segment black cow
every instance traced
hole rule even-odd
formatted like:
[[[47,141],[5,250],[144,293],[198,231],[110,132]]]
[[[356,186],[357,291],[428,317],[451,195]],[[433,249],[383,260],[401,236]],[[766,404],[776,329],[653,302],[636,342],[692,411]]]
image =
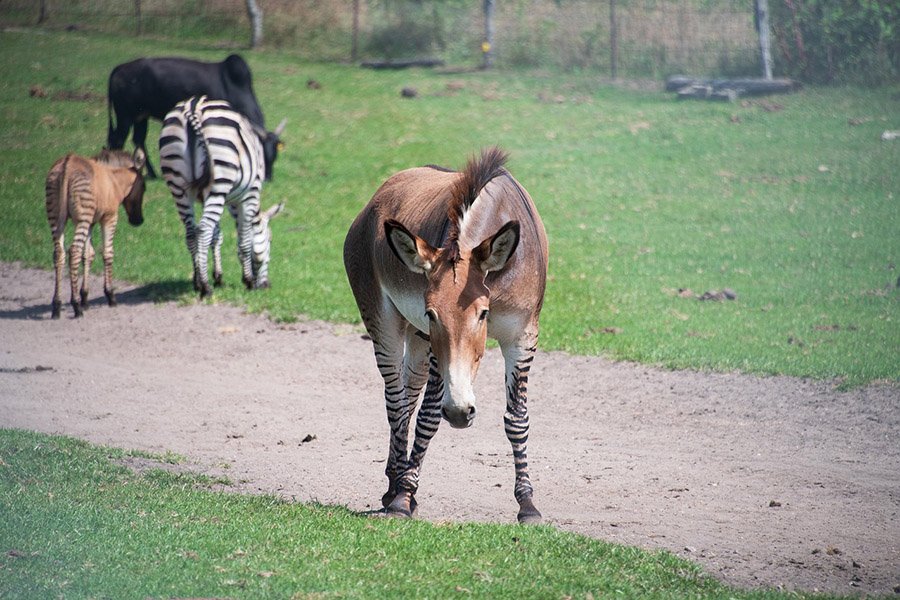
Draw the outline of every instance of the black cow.
[[[263,144],[267,180],[272,178],[272,166],[282,145],[279,138],[284,128],[285,120],[272,133],[265,129],[264,118],[253,90],[251,71],[242,56],[232,54],[220,63],[208,63],[179,57],[143,58],[119,65],[113,69],[109,77],[108,96],[109,123],[107,145],[111,149],[123,149],[130,128],[134,126],[133,143],[146,152],[145,143],[149,117],[161,120],[178,102],[195,95],[205,95],[213,99],[224,99],[251,121]],[[156,174],[148,158],[146,162],[148,177],[155,178]],[[115,114],[115,128],[113,124],[113,110]]]

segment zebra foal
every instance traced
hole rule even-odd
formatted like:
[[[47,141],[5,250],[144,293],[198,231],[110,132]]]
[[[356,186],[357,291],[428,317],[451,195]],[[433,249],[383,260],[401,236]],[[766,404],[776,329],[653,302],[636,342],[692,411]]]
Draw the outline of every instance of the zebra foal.
[[[223,100],[211,100],[204,96],[195,96],[177,104],[165,117],[159,140],[161,171],[172,194],[185,229],[186,243],[193,260],[193,283],[202,298],[212,294],[208,273],[208,253],[213,250],[214,285],[219,286],[222,280],[220,219],[226,205],[236,222],[238,243],[238,257],[242,267],[243,281],[248,289],[269,287],[268,272],[271,236],[269,220],[283,208],[283,202],[260,213],[260,195],[265,169],[263,147],[258,133],[250,122]],[[198,223],[194,211],[194,203],[201,203],[202,210]]]
[[[73,241],[68,250],[71,290],[71,303],[76,317],[81,317],[88,306],[88,285],[90,266],[94,256],[91,238],[93,226],[99,222],[102,231],[104,271],[104,290],[109,306],[115,306],[116,302],[112,285],[113,239],[118,219],[118,208],[123,203],[131,225],[137,226],[143,223],[142,208],[144,182],[141,172],[145,159],[144,151],[138,150],[132,156],[124,152],[104,150],[95,157],[87,158],[70,153],[56,161],[49,171],[45,185],[46,210],[54,246],[55,286],[51,307],[52,318],[59,319],[61,310],[61,282],[66,259],[64,243],[66,222],[70,219],[74,222]],[[77,299],[79,279],[81,279],[80,303]],[[83,261],[83,276],[78,276]]]

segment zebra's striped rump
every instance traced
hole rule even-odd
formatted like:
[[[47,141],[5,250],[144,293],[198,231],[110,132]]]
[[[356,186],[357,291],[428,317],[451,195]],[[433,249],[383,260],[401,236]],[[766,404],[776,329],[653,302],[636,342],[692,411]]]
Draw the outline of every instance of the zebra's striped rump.
[[[279,204],[264,212],[260,212],[260,197],[265,170],[263,144],[257,131],[252,124],[225,101],[198,96],[190,98],[176,105],[165,117],[159,141],[162,173],[175,200],[178,211],[185,228],[186,242],[193,261],[195,287],[203,297],[211,294],[207,270],[209,249],[213,251],[215,284],[220,285],[222,276],[220,219],[226,206],[236,221],[238,244],[238,255],[242,269],[242,279],[248,289],[269,287],[268,270],[271,241],[269,219],[279,212],[284,205]],[[194,203],[201,205],[199,221],[195,214]]]

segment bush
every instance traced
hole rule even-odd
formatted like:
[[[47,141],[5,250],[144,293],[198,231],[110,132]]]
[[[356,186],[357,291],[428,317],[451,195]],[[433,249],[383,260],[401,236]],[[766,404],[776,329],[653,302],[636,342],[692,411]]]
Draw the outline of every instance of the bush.
[[[775,62],[785,74],[815,83],[850,83],[874,85],[895,81],[900,74],[900,5],[894,0],[774,0],[771,7],[773,32],[780,59]]]

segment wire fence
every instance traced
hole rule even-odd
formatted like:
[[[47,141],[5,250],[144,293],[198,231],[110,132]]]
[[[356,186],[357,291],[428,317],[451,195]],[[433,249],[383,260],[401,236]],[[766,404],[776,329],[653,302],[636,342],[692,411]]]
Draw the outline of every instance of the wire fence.
[[[538,67],[569,70],[592,70],[627,77],[656,77],[678,72],[705,75],[759,75],[759,53],[751,2],[730,0],[496,0],[494,62],[499,67]],[[353,60],[434,57],[451,64],[480,65],[484,30],[482,0],[257,0],[263,12],[263,45],[289,50],[313,60]],[[239,47],[249,45],[250,33],[245,0],[1,0],[0,23],[90,30],[167,37],[199,36]]]

